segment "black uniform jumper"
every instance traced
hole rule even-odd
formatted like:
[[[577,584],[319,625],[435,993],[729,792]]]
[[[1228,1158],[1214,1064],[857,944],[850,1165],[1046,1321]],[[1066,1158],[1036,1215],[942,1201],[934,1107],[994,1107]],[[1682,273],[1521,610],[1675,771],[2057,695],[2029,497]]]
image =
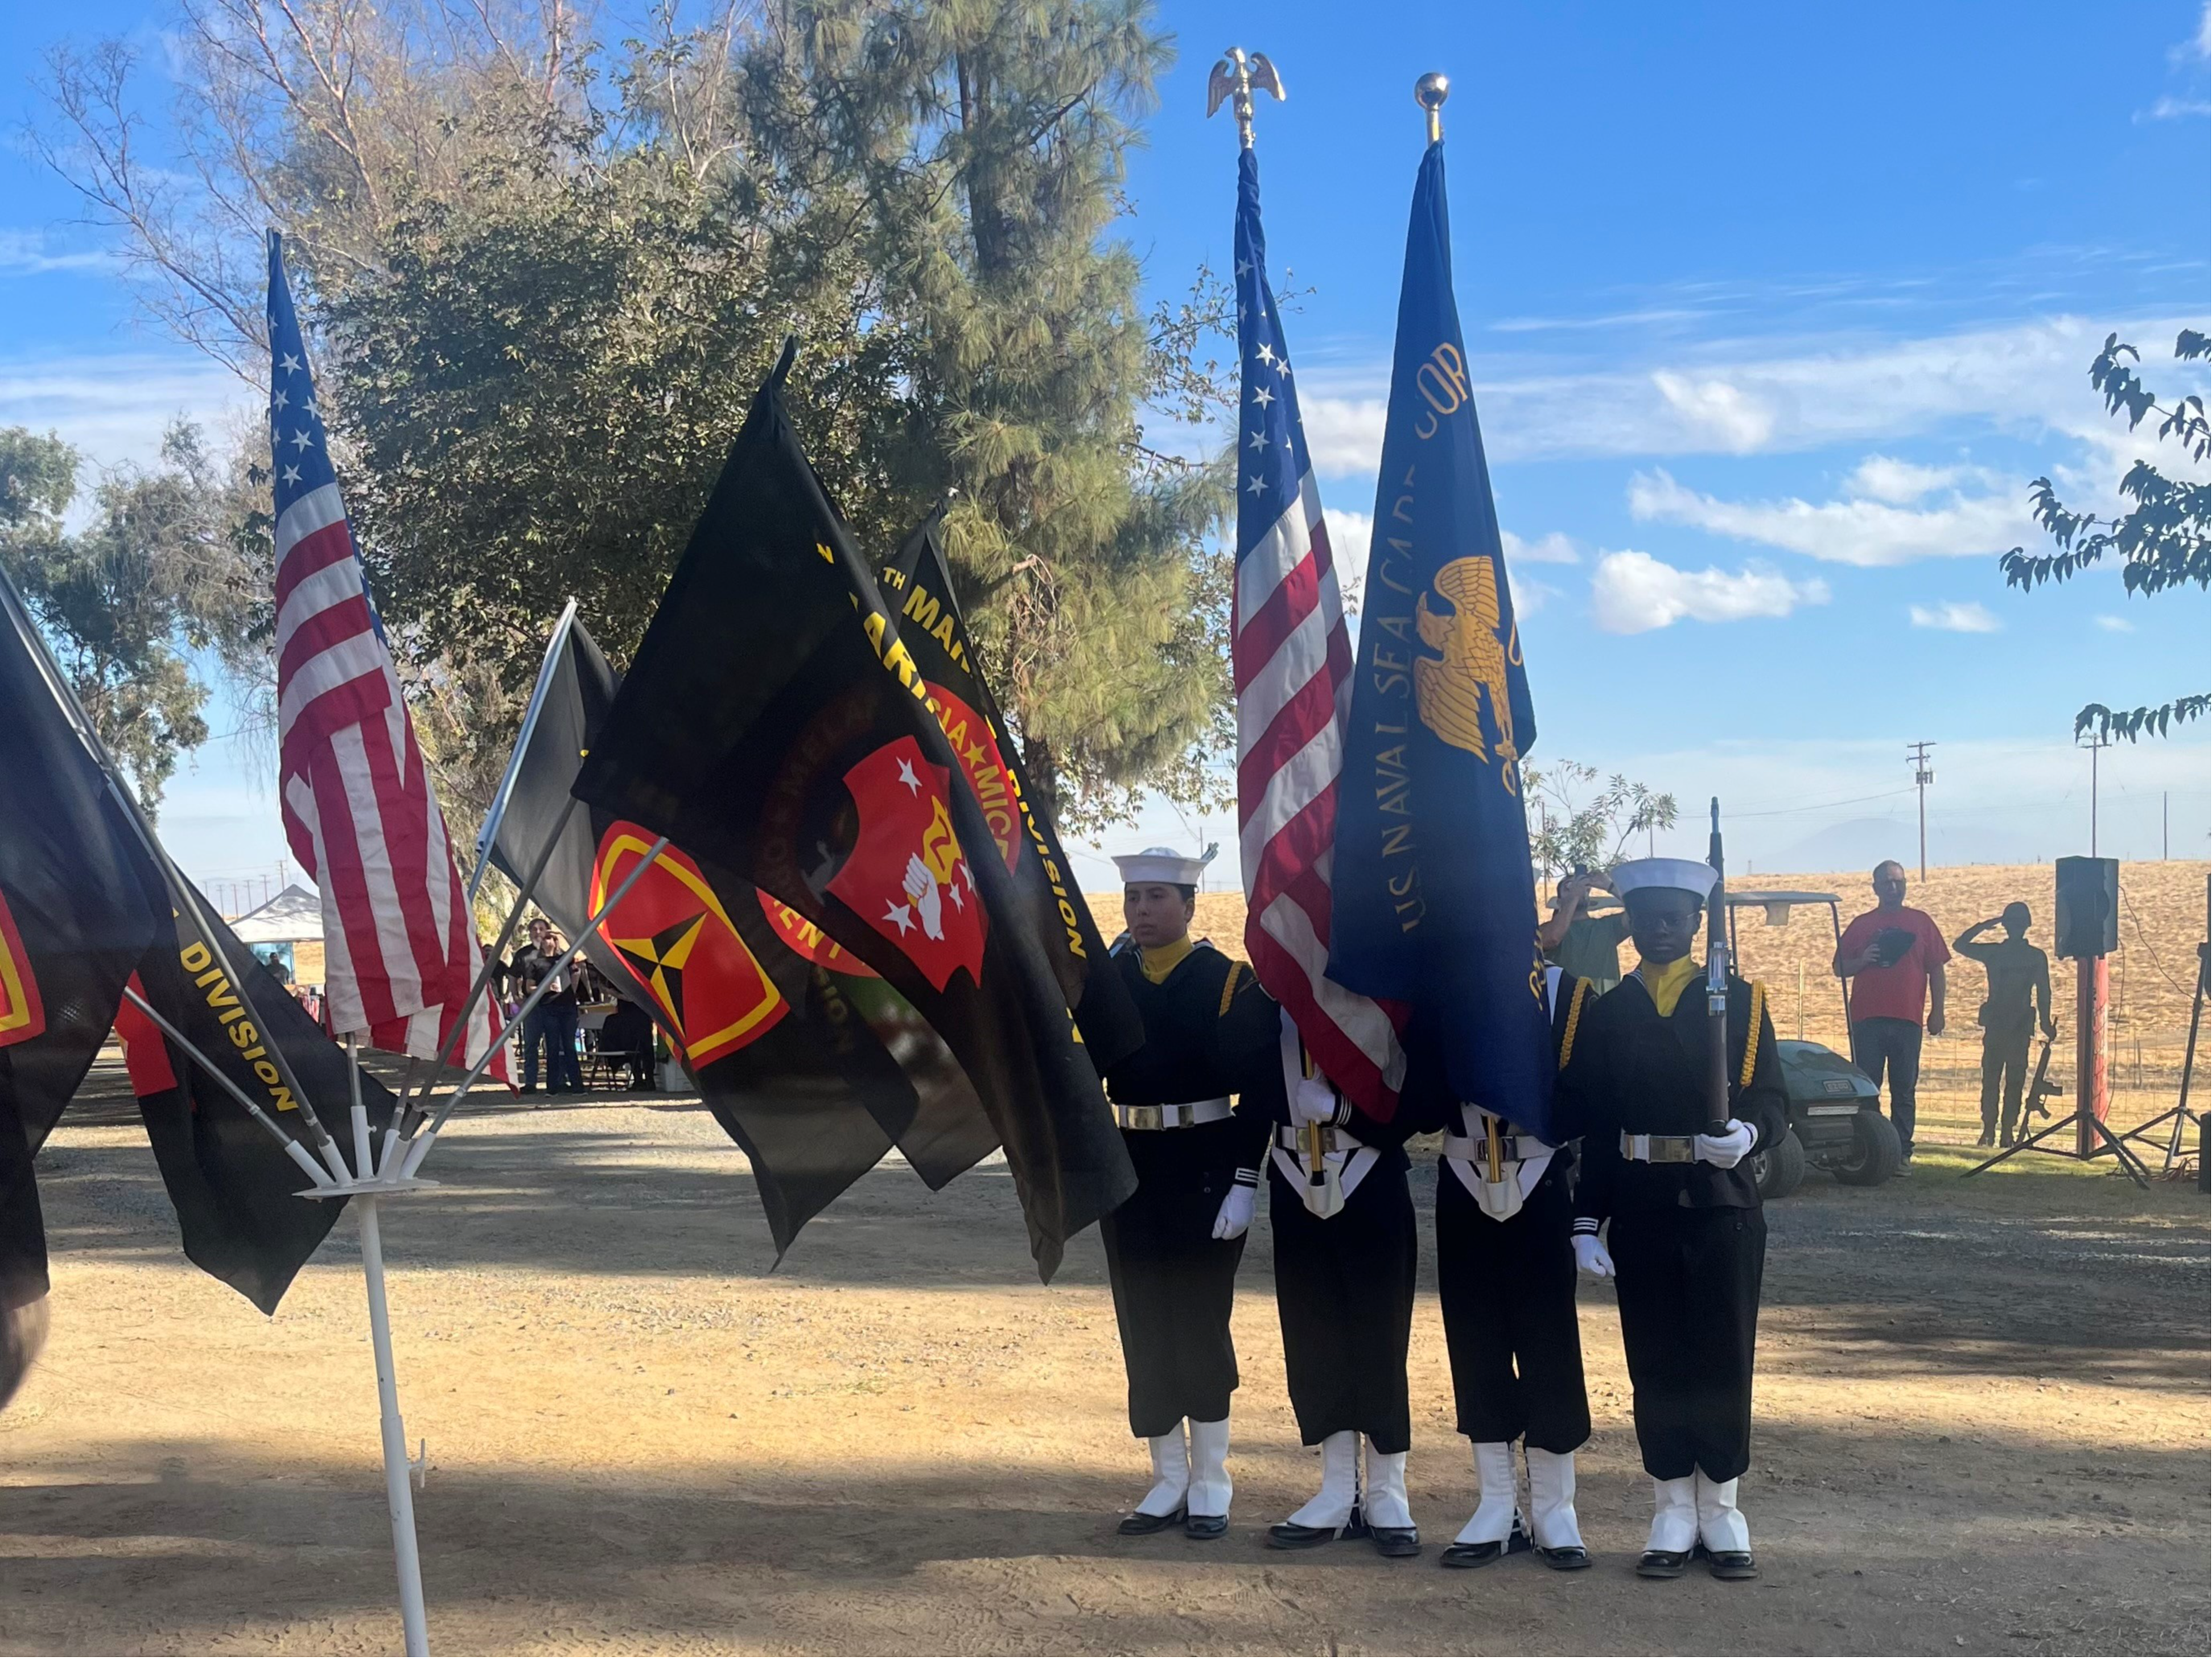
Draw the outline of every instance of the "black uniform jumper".
[[[1566,1072],[1567,1095],[1583,1138],[1575,1230],[1591,1232],[1607,1220],[1637,1431],[1645,1470],[1657,1480],[1686,1479],[1698,1471],[1717,1484],[1739,1478],[1748,1467],[1755,1332],[1766,1229],[1749,1156],[1731,1169],[1698,1161],[1647,1161],[1622,1136],[1674,1136],[1659,1151],[1680,1153],[1709,1121],[1705,1060],[1711,1023],[1700,969],[1663,1017],[1641,976],[1632,975],[1586,1011]],[[1753,1151],[1772,1146],[1787,1129],[1784,1084],[1763,989],[1730,975],[1727,1039],[1731,1115],[1756,1129]]]
[[[1436,1214],[1439,1296],[1452,1376],[1459,1432],[1478,1444],[1525,1439],[1533,1448],[1563,1455],[1577,1450],[1589,1436],[1590,1426],[1576,1308],[1576,1265],[1571,1238],[1574,1151],[1560,1145],[1510,1216],[1500,1220],[1486,1212],[1449,1157],[1439,1161]],[[1408,1046],[1408,1076],[1400,1112],[1413,1111],[1417,1131],[1468,1136],[1470,1118],[1445,1085],[1436,1048],[1417,1039]],[[1553,999],[1554,1051],[1562,1067],[1568,1063],[1598,992],[1586,981],[1563,975]],[[1501,1170],[1508,1181],[1520,1177],[1520,1159],[1542,1151],[1542,1143],[1511,1134],[1501,1123]],[[1555,1104],[1556,1121],[1569,1123],[1574,1116],[1563,1091]],[[1482,1180],[1487,1170],[1477,1158],[1474,1175]]]
[[[1312,1446],[1340,1431],[1363,1433],[1382,1455],[1405,1454],[1410,1446],[1410,1412],[1407,1370],[1418,1245],[1404,1142],[1413,1131],[1402,1112],[1389,1124],[1377,1121],[1340,1097],[1334,1134],[1340,1147],[1355,1139],[1373,1156],[1353,1149],[1342,1167],[1345,1181],[1362,1164],[1340,1211],[1325,1219],[1310,1212],[1302,1195],[1304,1181],[1285,1172],[1299,1166],[1282,1135],[1291,1127],[1285,1079],[1278,1054],[1266,1097],[1271,1121],[1269,1212],[1274,1246],[1275,1279],[1288,1388],[1302,1442]]]
[[[1177,1432],[1183,1419],[1214,1423],[1225,1418],[1238,1376],[1230,1326],[1235,1279],[1245,1239],[1216,1240],[1212,1234],[1223,1199],[1242,1171],[1255,1169],[1267,1125],[1264,1112],[1248,1103],[1222,1120],[1176,1127],[1125,1127],[1123,1137],[1139,1181],[1136,1193],[1100,1223],[1128,1379],[1129,1425],[1142,1439]],[[1146,1029],[1146,1042],[1106,1074],[1107,1090],[1125,1121],[1143,1116],[1120,1109],[1218,1100],[1242,1092],[1276,1068],[1277,1005],[1261,990],[1250,970],[1201,940],[1155,985],[1143,972],[1141,950],[1124,941],[1112,952]]]

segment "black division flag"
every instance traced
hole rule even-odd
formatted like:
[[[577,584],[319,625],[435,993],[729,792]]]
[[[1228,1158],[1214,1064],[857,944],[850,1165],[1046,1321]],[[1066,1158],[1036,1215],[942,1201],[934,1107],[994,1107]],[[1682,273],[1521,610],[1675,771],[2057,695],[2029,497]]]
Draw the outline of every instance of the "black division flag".
[[[570,799],[582,755],[593,746],[617,689],[616,677],[585,626],[572,620],[553,639],[533,701],[536,714],[510,768],[511,783],[489,856],[518,884],[544,863],[532,891],[537,904],[572,941],[582,937],[592,963],[653,1017],[725,1130],[747,1152],[780,1257],[804,1224],[897,1144],[924,1179],[940,1185],[975,1160],[967,1126],[983,1120],[964,1072],[915,1010],[878,975],[788,906],[670,845],[588,937],[585,925],[652,849],[656,837],[635,823]]]
[[[790,349],[757,400],[574,789],[586,802],[672,839],[694,858],[767,892],[884,976],[945,1041],[967,1074],[1018,1187],[1040,1272],[1049,1278],[1070,1236],[1114,1208],[1134,1189],[1134,1175],[1062,990],[963,764],[928,706],[928,687],[872,573],[805,457],[781,403]],[[751,898],[723,891],[726,908]]]
[[[0,1315],[43,1297],[47,1289],[45,1237],[31,1162],[75,1091],[112,1025],[126,981],[155,935],[159,918],[139,875],[143,857],[135,833],[46,674],[44,650],[11,584],[0,574],[0,775],[6,795],[0,807]]]
[[[1106,948],[1052,826],[1029,782],[989,687],[981,676],[954,592],[942,544],[943,506],[914,530],[878,574],[883,598],[896,610],[899,640],[911,655],[927,693],[927,700],[984,813],[995,849],[1008,868],[1028,920],[1074,1015],[1093,1065],[1103,1072],[1143,1044],[1143,1023],[1119,974],[1106,966]]]
[[[128,1000],[116,1017],[132,1089],[179,1222],[184,1252],[196,1264],[270,1314],[335,1223],[345,1200],[301,1198],[308,1181],[297,1164],[233,1096]],[[148,865],[169,914],[131,982],[148,1004],[282,1127],[304,1144],[316,1138],[297,1114],[310,1110],[342,1147],[351,1141],[349,1060],[281,982],[260,965],[194,886],[167,865]],[[374,1135],[380,1137],[394,1108],[394,1096],[384,1084],[365,1072],[360,1084]]]

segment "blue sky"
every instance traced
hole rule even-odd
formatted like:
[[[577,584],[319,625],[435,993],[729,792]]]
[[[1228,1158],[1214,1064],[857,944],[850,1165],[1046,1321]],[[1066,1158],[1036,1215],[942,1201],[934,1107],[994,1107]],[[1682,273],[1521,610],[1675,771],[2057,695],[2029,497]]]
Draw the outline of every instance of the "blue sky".
[[[1206,72],[1229,43],[1269,52],[1291,95],[1260,111],[1260,158],[1277,284],[1313,290],[1287,320],[1309,432],[1342,550],[1357,556],[1371,509],[1407,208],[1423,135],[1410,85],[1424,69],[1453,76],[1446,117],[1458,294],[1513,561],[1545,758],[1568,756],[1729,809],[1735,859],[1766,869],[1851,866],[1912,849],[1908,740],[1937,744],[1929,822],[1935,860],[2014,860],[2087,849],[2088,765],[2068,736],[2081,702],[2160,701],[2207,681],[2208,610],[2200,595],[2130,602],[2109,574],[2039,599],[2006,592],[1994,555],[2039,536],[2025,516],[2027,481],[2048,472],[2081,504],[2101,502],[2142,443],[2102,414],[2084,371],[2112,329],[2143,346],[2153,386],[2201,391],[2164,357],[2178,326],[2204,325],[2212,226],[2204,9],[2192,0],[1811,8],[1579,4],[1237,7],[1167,0],[1182,52],[1131,177],[1132,237],[1161,296],[1229,258],[1235,138],[1228,114],[1204,118]],[[148,454],[167,416],[252,402],[238,382],[135,321],[130,289],[59,188],[19,149],[0,152],[0,422],[55,427],[105,461]],[[172,785],[164,830],[187,866],[214,880],[275,872],[282,848],[261,758],[218,742]],[[2156,857],[2165,795],[2176,853],[2203,854],[2209,809],[2205,740],[2199,735],[2105,755],[2100,850]],[[0,62],[28,65],[48,40],[130,31],[153,43],[166,12],[155,0],[84,0],[65,11],[0,10]],[[1231,832],[1152,810],[1130,841]],[[1110,884],[1107,865],[1086,857],[1086,885]]]

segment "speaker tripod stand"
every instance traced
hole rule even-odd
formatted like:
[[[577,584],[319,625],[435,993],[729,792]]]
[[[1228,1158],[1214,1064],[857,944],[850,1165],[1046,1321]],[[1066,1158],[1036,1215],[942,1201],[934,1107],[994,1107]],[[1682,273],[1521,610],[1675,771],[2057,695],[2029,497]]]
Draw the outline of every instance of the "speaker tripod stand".
[[[2212,952],[2204,943],[2198,945],[2198,971],[2192,999],[2191,1013],[2178,1098],[2174,1107],[2119,1137],[2123,1139],[2162,1147],[2161,1173],[2169,1175],[2185,1157],[2185,1138],[2192,1120],[2188,1107],[2200,1028],[2212,987]],[[2153,1132],[2171,1121],[2171,1133],[2161,1139]]]
[[[2105,1044],[2109,985],[2106,957],[2101,955],[2080,957],[2078,963],[2076,1088],[2074,1110],[1966,1171],[1963,1178],[1972,1177],[2017,1155],[2031,1151],[2087,1162],[2110,1154],[2140,1189],[2149,1189],[2149,1171],[2141,1157],[2103,1121],[2108,1108]],[[2045,1144],[2063,1133],[2071,1133],[2071,1140],[2056,1145]]]

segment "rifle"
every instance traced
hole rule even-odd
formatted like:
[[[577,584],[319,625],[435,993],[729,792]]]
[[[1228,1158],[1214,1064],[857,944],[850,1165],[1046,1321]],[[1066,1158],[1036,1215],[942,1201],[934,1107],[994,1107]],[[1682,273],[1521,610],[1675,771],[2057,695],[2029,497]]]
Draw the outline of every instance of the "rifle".
[[[1729,1096],[1729,951],[1725,919],[1726,901],[1723,848],[1718,797],[1711,798],[1708,861],[1717,874],[1708,908],[1706,986],[1709,1019],[1708,1090],[1708,1135],[1723,1136],[1732,1115]]]
[[[2045,1101],[2063,1090],[2061,1083],[2050,1079],[2048,1074],[2054,1038],[2045,1036],[2032,1080],[2024,1096],[2018,1128],[2024,1133],[2030,1120],[2036,1116],[2048,1117],[2051,1114]]]

